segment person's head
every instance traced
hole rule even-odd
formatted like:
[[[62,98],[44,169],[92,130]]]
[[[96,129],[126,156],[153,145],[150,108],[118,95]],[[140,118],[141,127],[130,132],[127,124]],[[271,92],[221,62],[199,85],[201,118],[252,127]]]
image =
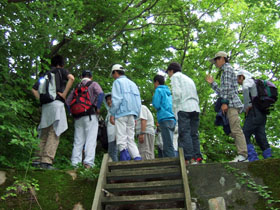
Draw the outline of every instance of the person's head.
[[[64,60],[63,56],[59,55],[54,55],[56,56],[52,57],[51,62],[51,66],[54,67],[64,67]]]
[[[124,75],[125,75],[125,70],[122,65],[118,64],[116,64],[112,66],[111,74],[114,79],[116,79],[121,76]]]
[[[245,79],[246,78],[244,73],[243,70],[239,70],[241,71],[238,71],[237,76],[237,81],[239,85],[243,85],[243,82]]]
[[[220,52],[216,53],[215,57],[211,59],[210,60],[210,61],[213,65],[214,63],[217,68],[221,68],[224,64],[229,62],[229,59],[227,53],[223,51],[218,51]]]
[[[179,72],[181,72],[182,71],[181,66],[180,64],[176,62],[171,62],[173,63],[170,63],[166,71],[166,72],[170,78],[171,77],[172,77],[174,73]]]
[[[159,85],[164,85],[165,84],[165,80],[163,76],[161,75],[156,75],[153,80],[154,82],[154,86],[155,90]]]
[[[89,70],[84,70],[82,73],[82,78],[87,78],[91,79],[92,77],[92,72]]]
[[[112,99],[111,94],[109,94],[105,96],[105,99],[108,106],[111,107],[112,105]]]

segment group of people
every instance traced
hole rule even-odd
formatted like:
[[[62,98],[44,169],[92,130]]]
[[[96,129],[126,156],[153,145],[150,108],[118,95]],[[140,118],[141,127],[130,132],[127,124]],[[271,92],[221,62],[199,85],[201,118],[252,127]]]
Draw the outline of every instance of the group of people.
[[[152,113],[147,106],[141,104],[140,92],[136,84],[125,76],[126,69],[119,64],[113,65],[110,75],[115,79],[110,93],[104,94],[102,89],[98,83],[92,81],[92,72],[88,70],[83,71],[81,85],[89,84],[88,89],[90,101],[95,110],[88,115],[75,118],[75,124],[74,141],[71,162],[74,167],[81,163],[87,168],[91,168],[94,164],[96,144],[98,129],[98,117],[103,101],[108,111],[105,121],[106,121],[108,138],[108,153],[113,161],[144,160],[155,158],[154,146],[156,133],[160,132],[158,157],[174,157],[178,155],[178,146],[183,148],[186,165],[191,164],[202,163],[198,130],[200,109],[198,96],[195,83],[191,78],[182,73],[181,65],[175,61],[168,65],[166,72],[171,80],[171,91],[165,84],[165,77],[157,74],[153,79],[155,91],[153,96],[152,103],[157,112],[157,127],[155,131],[155,124]],[[250,137],[254,134],[258,143],[263,151],[264,158],[271,157],[271,150],[267,141],[265,131],[266,115],[260,112],[251,104],[250,97],[256,95],[256,88],[251,80],[252,76],[245,70],[239,71],[237,78],[228,60],[226,52],[219,51],[210,61],[223,71],[219,88],[212,76],[208,75],[206,80],[218,94],[221,99],[221,110],[228,120],[230,125],[231,135],[235,140],[238,155],[233,161],[253,161],[259,159],[253,145],[250,141]],[[53,162],[59,141],[59,136],[68,128],[64,103],[69,107],[73,97],[75,89],[66,97],[74,81],[74,76],[64,69],[64,60],[62,56],[56,55],[51,60],[52,71],[57,68],[60,72],[60,86],[57,90],[57,98],[53,102],[42,105],[41,121],[38,128],[41,141],[32,166],[48,169],[53,169]],[[244,107],[238,96],[238,82],[243,88],[246,119],[242,132],[239,115]],[[40,98],[39,81],[31,88],[36,99]],[[135,135],[138,140],[138,146],[135,141]]]

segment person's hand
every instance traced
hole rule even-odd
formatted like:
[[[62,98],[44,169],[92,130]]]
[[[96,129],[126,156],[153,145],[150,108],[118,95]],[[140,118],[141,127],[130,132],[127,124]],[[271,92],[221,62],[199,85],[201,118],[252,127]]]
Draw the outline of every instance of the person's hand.
[[[247,108],[246,111],[246,115],[247,117],[248,113],[252,108],[252,106],[251,106]]]
[[[225,114],[228,110],[228,105],[226,104],[222,104],[221,109],[223,114]]]
[[[209,84],[212,84],[214,81],[213,77],[211,75],[207,75],[205,79]]]
[[[138,137],[139,143],[142,143],[140,144],[144,143],[144,134],[140,134]]]
[[[100,114],[100,109],[96,109],[96,113],[97,115]]]
[[[63,98],[65,101],[66,99],[66,95],[62,94],[64,93],[58,92],[56,93]]]
[[[111,116],[110,118],[110,122],[112,125],[116,125],[115,124],[114,116]]]

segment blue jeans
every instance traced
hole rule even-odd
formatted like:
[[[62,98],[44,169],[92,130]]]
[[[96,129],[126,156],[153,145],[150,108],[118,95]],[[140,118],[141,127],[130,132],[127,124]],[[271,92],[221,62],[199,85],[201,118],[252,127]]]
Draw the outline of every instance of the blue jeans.
[[[174,120],[167,120],[159,122],[163,143],[163,157],[175,157],[174,149],[173,144],[173,135],[175,128],[176,123],[175,122]]]
[[[113,161],[118,161],[118,151],[116,143],[116,141],[112,141],[114,142],[109,142],[108,145],[108,151],[109,155]]]
[[[266,114],[265,114],[261,112],[256,108],[252,108],[254,109],[249,110],[248,114],[246,117],[245,122],[243,128],[244,136],[245,134],[246,142],[247,144],[251,144],[250,138],[254,133],[256,140],[257,144],[259,145],[262,151],[266,150],[266,149],[270,148],[269,144],[267,140],[265,129],[266,122],[267,118]]]
[[[197,112],[189,112],[179,111],[178,114],[178,131],[179,135],[178,140],[178,146],[183,148],[184,154],[184,156],[186,160],[190,160],[193,158],[201,158],[200,146],[198,130],[199,124],[199,113]]]

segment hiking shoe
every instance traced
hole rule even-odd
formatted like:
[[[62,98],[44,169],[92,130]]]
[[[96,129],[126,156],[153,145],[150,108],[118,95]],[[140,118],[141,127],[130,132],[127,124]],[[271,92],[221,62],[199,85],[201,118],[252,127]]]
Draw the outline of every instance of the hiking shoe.
[[[192,158],[191,163],[191,164],[195,165],[193,164],[198,164],[202,163],[202,158],[200,157],[198,158]]]
[[[31,163],[31,166],[35,168],[40,168],[40,166],[41,162],[37,161],[35,161]]]
[[[57,169],[53,167],[52,164],[46,163],[40,163],[40,168],[43,169],[51,170],[55,170]]]
[[[236,156],[232,161],[229,162],[248,162],[248,159],[241,155]]]
[[[90,165],[86,164],[84,164],[84,166],[86,169],[90,169],[92,167]]]

